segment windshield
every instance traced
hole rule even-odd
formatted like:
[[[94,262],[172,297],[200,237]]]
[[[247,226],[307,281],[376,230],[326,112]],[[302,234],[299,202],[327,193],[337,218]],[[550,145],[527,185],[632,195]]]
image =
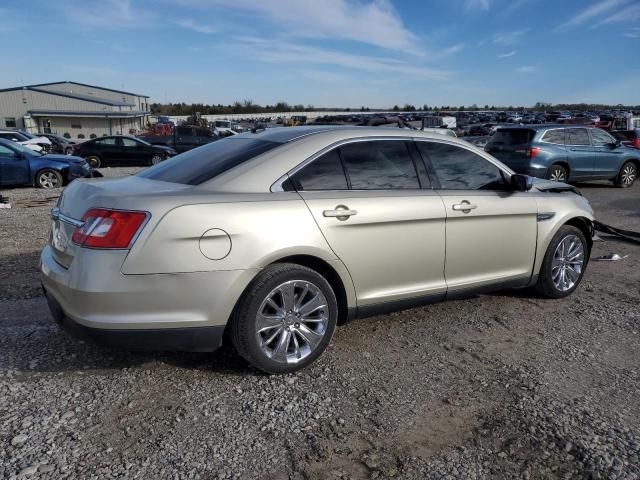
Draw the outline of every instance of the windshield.
[[[162,181],[192,185],[199,185],[244,162],[281,145],[280,143],[250,138],[229,137],[229,138],[213,142],[199,148],[178,155],[138,174],[141,177]]]

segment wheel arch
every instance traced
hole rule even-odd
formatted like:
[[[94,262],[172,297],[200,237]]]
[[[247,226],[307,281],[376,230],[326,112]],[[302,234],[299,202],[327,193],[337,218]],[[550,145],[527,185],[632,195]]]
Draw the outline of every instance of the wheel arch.
[[[548,170],[557,165],[560,166],[566,170],[567,174],[567,180],[569,180],[571,175],[571,168],[569,162],[566,160],[555,160],[557,161],[552,161],[552,163],[548,166]]]
[[[350,309],[345,284],[341,276],[334,267],[324,260],[316,256],[305,254],[297,254],[280,258],[270,264],[285,263],[292,263],[307,267],[317,272],[321,275],[328,281],[335,293],[338,305],[338,325],[343,325],[352,319],[352,309]]]
[[[594,227],[593,223],[590,219],[581,216],[577,216],[569,219],[563,225],[570,225],[580,229],[585,236],[590,254],[593,244],[593,239]],[[587,255],[587,260],[589,257]]]
[[[63,185],[66,185],[68,176],[68,167],[64,167],[59,169],[49,166],[42,166],[36,170],[32,177],[32,186],[37,187],[37,181],[38,175],[42,172],[46,170],[50,170],[59,173],[62,177]]]

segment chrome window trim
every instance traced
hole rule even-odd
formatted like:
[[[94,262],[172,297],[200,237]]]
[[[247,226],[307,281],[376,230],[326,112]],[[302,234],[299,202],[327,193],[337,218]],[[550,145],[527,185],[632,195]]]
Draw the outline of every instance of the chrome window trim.
[[[414,140],[413,138],[408,136],[365,136],[363,137],[353,137],[337,141],[325,147],[314,154],[308,157],[295,167],[280,177],[271,185],[270,190],[272,192],[284,192],[283,183],[288,180],[290,176],[295,174],[307,165],[316,159],[334,149],[347,144],[368,141],[381,141],[385,140],[408,141]],[[357,191],[353,189],[348,190],[313,190],[316,191]],[[364,191],[376,191],[374,190],[361,190]],[[417,190],[415,189],[405,189],[408,190]],[[400,191],[404,189],[396,189]]]

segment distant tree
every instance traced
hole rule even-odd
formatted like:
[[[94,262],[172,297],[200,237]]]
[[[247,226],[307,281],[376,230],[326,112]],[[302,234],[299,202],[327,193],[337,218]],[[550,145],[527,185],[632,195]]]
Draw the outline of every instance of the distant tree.
[[[403,111],[416,111],[416,107],[413,105],[409,104],[405,104],[403,108]]]
[[[394,111],[399,111],[400,109],[398,105],[394,105],[392,109]]]
[[[485,104],[484,109],[484,110],[488,110],[489,109],[489,105],[487,104]]]
[[[460,111],[464,111],[465,110],[465,106],[463,105],[462,104],[459,108]]]

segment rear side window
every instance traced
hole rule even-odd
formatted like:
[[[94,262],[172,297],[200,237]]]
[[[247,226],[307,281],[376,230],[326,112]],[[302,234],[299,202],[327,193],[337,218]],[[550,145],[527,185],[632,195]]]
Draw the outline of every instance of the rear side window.
[[[501,170],[486,159],[469,150],[456,146],[442,143],[419,141],[417,144],[423,156],[429,160],[439,180],[441,188],[447,190],[505,190],[505,184]]]
[[[565,131],[562,129],[555,129],[553,130],[548,130],[542,137],[541,141],[548,143],[563,145],[565,144]]]
[[[589,146],[590,142],[589,135],[587,129],[583,128],[573,128],[567,129],[566,144],[568,145],[585,146]]]
[[[106,138],[97,140],[96,139],[95,144],[100,145],[116,145],[117,141],[118,140],[114,137],[109,137],[111,138]]]
[[[334,149],[311,162],[298,172],[292,176],[292,180],[293,184],[297,190],[311,191],[318,190],[348,190],[348,184],[337,149]]]
[[[420,189],[420,185],[414,164],[405,141],[366,141],[364,142],[356,142],[340,147],[340,152],[352,189],[357,190],[410,189]]]
[[[261,154],[278,147],[281,143],[272,142],[248,138],[229,138],[213,142],[199,148],[185,152],[137,174],[141,177],[168,182],[192,185],[198,185],[207,181],[226,171],[239,165]]]
[[[520,145],[529,143],[532,140],[535,133],[533,130],[525,129],[500,129],[491,137],[490,144],[498,144],[507,146],[514,145]]]

